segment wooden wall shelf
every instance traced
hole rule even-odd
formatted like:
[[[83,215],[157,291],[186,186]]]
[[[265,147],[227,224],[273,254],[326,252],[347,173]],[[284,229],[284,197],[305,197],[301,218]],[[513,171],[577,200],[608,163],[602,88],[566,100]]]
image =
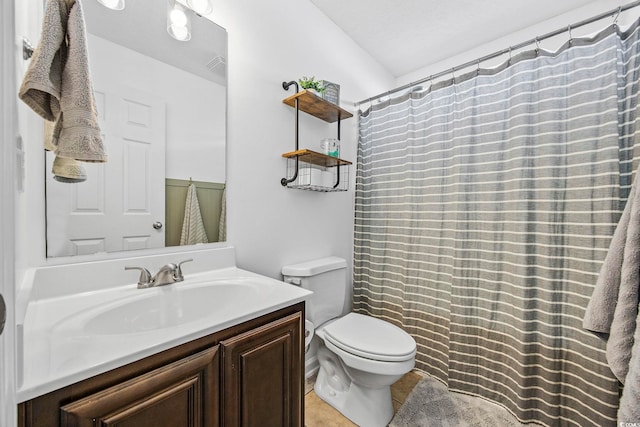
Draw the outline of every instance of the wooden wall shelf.
[[[320,153],[311,150],[305,149],[299,150],[282,154],[282,157],[289,158],[293,158],[298,157],[300,161],[323,167],[333,167],[341,165],[351,165],[352,162]]]
[[[297,97],[299,104],[299,109],[313,116],[321,119],[327,122],[332,123],[341,120],[353,117],[353,114],[332,103],[331,103],[316,95],[306,90],[303,90],[283,100],[283,103],[292,107],[295,107],[295,100]]]
[[[353,114],[307,90],[302,90],[285,99],[283,103],[295,109],[295,151],[284,153],[283,157],[287,158],[287,169],[285,177],[280,180],[281,185],[288,188],[327,192],[347,191],[349,183],[349,173],[351,162],[338,158],[319,153],[311,150],[299,148],[299,111],[303,111],[312,116],[329,123],[337,122],[337,139],[340,140],[340,128],[341,120],[353,117]],[[286,92],[293,84],[298,91],[298,85],[295,81],[285,82],[281,85]]]

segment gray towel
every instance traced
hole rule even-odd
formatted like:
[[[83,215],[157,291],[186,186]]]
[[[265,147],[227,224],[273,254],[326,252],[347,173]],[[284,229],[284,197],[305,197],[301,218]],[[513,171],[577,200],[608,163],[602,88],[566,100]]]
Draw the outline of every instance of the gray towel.
[[[636,319],[635,343],[632,349],[628,372],[625,381],[625,386],[622,395],[618,412],[618,421],[621,425],[625,423],[631,424],[640,422],[640,326],[640,314]]]
[[[30,64],[19,91],[19,98],[22,100],[38,114],[46,120],[51,121],[56,121],[60,113],[60,95],[63,64],[66,60],[66,45],[65,40],[68,17],[68,9],[66,3],[61,1],[48,1],[46,5],[43,22],[41,38],[32,56]]]
[[[80,0],[47,0],[41,37],[19,91],[19,97],[38,114],[48,121],[54,121],[55,125],[50,141],[45,141],[45,147],[55,147],[56,156],[90,162],[103,162],[107,160],[98,123],[93,90],[90,81],[84,19]]]
[[[637,399],[640,394],[640,340],[634,336],[639,337],[638,317],[640,298],[640,184],[634,183],[624,210],[611,242],[609,250],[603,264],[593,293],[586,310],[583,326],[607,341],[606,350],[607,361],[612,371],[619,381],[625,385],[618,415],[618,422],[640,422],[640,403]]]

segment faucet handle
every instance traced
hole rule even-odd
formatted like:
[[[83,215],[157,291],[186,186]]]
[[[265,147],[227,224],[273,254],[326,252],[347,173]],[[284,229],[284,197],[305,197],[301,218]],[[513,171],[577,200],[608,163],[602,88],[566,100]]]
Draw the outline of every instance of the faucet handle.
[[[138,282],[138,288],[146,288],[152,285],[153,281],[150,273],[147,269],[143,267],[131,266],[125,266],[124,269],[127,270],[140,270],[140,276]]]
[[[184,263],[193,261],[193,259],[188,259],[180,262],[179,262],[175,271],[174,277],[176,282],[183,281],[184,279],[184,277],[181,269],[181,265]]]

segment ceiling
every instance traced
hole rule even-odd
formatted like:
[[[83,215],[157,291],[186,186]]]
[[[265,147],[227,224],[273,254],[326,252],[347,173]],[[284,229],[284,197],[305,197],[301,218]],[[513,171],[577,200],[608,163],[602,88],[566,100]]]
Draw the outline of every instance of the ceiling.
[[[397,78],[473,48],[588,4],[593,0],[438,0],[310,0],[358,44]]]

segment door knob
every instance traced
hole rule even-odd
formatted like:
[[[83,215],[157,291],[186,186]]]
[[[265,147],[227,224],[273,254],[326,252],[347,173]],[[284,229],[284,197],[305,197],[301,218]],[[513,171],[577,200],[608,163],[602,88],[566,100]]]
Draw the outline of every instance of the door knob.
[[[157,230],[161,229],[163,226],[162,222],[157,221],[153,223],[153,228]]]

